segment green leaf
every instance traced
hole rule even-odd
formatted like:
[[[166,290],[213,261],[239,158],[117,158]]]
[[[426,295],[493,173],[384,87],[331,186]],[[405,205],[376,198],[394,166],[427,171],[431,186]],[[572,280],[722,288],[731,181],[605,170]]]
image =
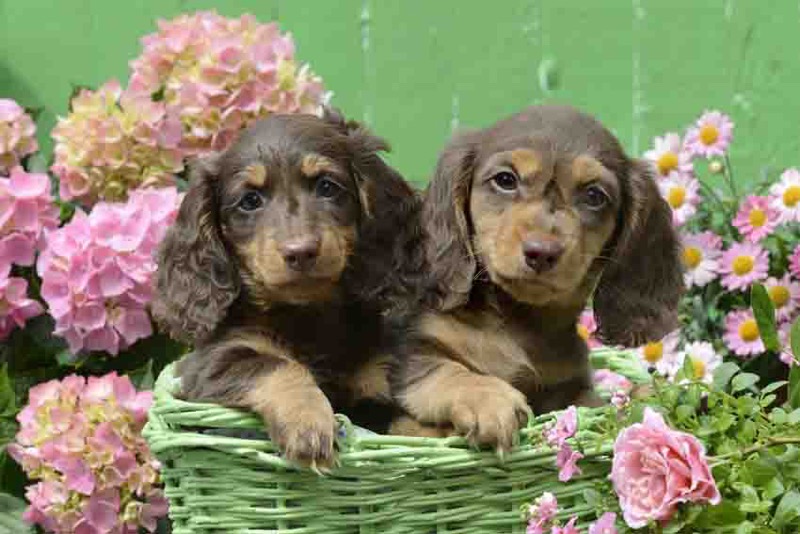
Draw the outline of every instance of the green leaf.
[[[761,391],[762,395],[766,395],[772,393],[787,384],[788,384],[788,381],[782,380],[771,383],[763,388]]]
[[[738,392],[743,390],[748,389],[757,384],[760,378],[757,374],[749,373],[741,373],[734,377],[731,383],[733,393]]]
[[[790,347],[793,355],[796,361],[800,362],[800,317],[798,317],[793,323],[790,330]]]
[[[760,336],[767,350],[777,352],[780,350],[780,346],[775,319],[775,310],[771,299],[765,287],[761,284],[755,283],[751,289],[751,305],[758,328]]]
[[[602,498],[600,494],[595,488],[589,488],[583,491],[583,498],[587,505],[591,507],[596,507],[602,503]]]
[[[800,408],[797,408],[788,414],[788,418],[787,422],[792,425],[794,425],[800,423]]]
[[[789,392],[788,403],[792,408],[796,408],[800,407],[800,366],[796,365],[793,365],[790,370],[789,375]]]
[[[16,412],[15,393],[9,376],[7,370],[7,364],[3,364],[0,368],[0,416],[13,416]]]
[[[784,494],[776,509],[771,525],[778,529],[786,528],[800,517],[800,494],[795,490],[790,490]]]
[[[774,477],[765,485],[763,493],[764,497],[773,500],[783,494],[785,490],[785,488],[779,477]]]
[[[731,380],[740,370],[739,366],[733,362],[724,362],[715,369],[713,379],[714,388],[723,391]]]
[[[22,521],[22,514],[26,506],[25,501],[11,495],[4,493],[0,493],[0,532],[18,533],[20,534],[33,532],[31,528]]]

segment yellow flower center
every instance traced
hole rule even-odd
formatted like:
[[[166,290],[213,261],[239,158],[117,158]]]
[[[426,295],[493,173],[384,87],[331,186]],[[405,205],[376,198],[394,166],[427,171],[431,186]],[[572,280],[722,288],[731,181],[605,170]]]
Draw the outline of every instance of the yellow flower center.
[[[708,146],[714,144],[717,140],[719,136],[719,131],[716,126],[710,124],[706,124],[701,127],[699,134],[699,137],[702,143]]]
[[[673,209],[677,209],[681,207],[685,201],[686,193],[686,189],[682,186],[674,186],[669,191],[667,200],[669,204]]]
[[[692,357],[690,355],[694,377],[696,380],[700,380],[705,376],[706,372],[706,365],[704,361],[698,358]]]
[[[582,324],[578,324],[577,326],[577,330],[578,334],[584,341],[588,341],[590,336],[589,330],[586,326]]]
[[[683,251],[683,261],[687,268],[693,269],[698,266],[702,259],[702,254],[699,248],[691,246],[686,246]]]
[[[656,165],[661,175],[668,175],[670,171],[675,170],[678,166],[679,161],[678,157],[675,153],[671,152],[666,152],[657,160]]]
[[[748,319],[741,323],[738,329],[738,333],[741,339],[746,342],[752,342],[756,341],[759,337],[759,332],[758,327],[754,319]]]
[[[768,289],[769,295],[773,303],[776,308],[780,308],[786,305],[790,298],[790,293],[787,287],[783,286],[773,286]]]
[[[782,198],[784,205],[791,208],[795,206],[800,200],[800,186],[794,185],[787,188],[783,193]]]
[[[737,276],[741,276],[751,272],[754,266],[754,259],[750,256],[737,256],[732,263],[732,267],[733,271]]]
[[[643,354],[646,361],[652,364],[656,363],[662,358],[663,354],[663,343],[660,341],[656,342],[651,342],[646,344],[643,349]]]
[[[755,208],[750,211],[749,216],[749,224],[753,227],[762,227],[766,222],[767,218],[766,214],[762,209]]]

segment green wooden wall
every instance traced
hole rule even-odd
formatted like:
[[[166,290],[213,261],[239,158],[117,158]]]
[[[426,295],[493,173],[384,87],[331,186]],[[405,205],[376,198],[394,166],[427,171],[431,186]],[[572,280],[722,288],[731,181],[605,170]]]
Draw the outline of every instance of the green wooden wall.
[[[390,160],[411,179],[424,182],[439,150],[454,127],[483,126],[526,105],[543,102],[567,102],[589,110],[605,122],[634,154],[644,151],[653,135],[684,125],[709,106],[730,112],[737,124],[733,158],[739,181],[750,181],[766,170],[800,164],[800,3],[795,0],[443,0],[126,0],[0,0],[0,96],[11,96],[25,105],[45,108],[40,123],[42,142],[49,147],[47,132],[59,114],[65,114],[71,84],[98,85],[112,76],[125,80],[128,61],[138,53],[138,37],[154,30],[154,19],[212,7],[229,16],[250,11],[263,21],[275,19],[296,37],[299,57],[309,62],[335,93],[333,101],[350,115],[365,120],[394,144]]]

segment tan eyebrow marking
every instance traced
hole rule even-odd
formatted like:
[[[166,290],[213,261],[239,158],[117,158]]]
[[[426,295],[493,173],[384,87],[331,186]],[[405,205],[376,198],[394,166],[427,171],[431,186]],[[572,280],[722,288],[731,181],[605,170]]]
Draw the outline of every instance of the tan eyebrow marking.
[[[305,156],[304,157],[301,163],[301,172],[307,177],[313,178],[325,171],[334,172],[338,171],[339,168],[333,161],[326,157],[321,155],[312,153]]]
[[[248,184],[256,188],[260,188],[264,186],[267,180],[267,172],[265,166],[261,164],[251,164],[245,168],[244,172],[245,180]]]
[[[577,183],[583,183],[591,181],[598,178],[603,174],[605,168],[596,158],[583,154],[576,157],[572,162],[571,169],[573,176]]]
[[[534,151],[526,149],[516,149],[511,152],[511,163],[518,174],[524,177],[530,176],[540,171],[542,167],[541,159],[538,153]]]

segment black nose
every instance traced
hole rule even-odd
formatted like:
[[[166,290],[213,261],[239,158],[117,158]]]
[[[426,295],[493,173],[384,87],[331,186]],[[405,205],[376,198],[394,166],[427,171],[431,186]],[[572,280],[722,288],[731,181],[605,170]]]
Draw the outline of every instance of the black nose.
[[[312,237],[306,237],[285,242],[280,247],[280,251],[287,266],[293,270],[302,271],[309,270],[315,263],[319,254],[320,242],[318,238]]]
[[[557,263],[564,251],[564,247],[560,242],[553,240],[548,240],[530,239],[523,242],[522,246],[526,264],[532,269],[538,273],[542,273],[551,270]]]

